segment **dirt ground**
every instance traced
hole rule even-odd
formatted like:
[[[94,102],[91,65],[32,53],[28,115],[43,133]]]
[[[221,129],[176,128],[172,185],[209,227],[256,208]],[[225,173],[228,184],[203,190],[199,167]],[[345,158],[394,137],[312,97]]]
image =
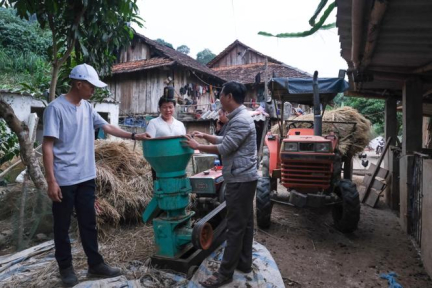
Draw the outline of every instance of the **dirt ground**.
[[[331,288],[364,287],[389,287],[387,280],[379,278],[380,274],[395,271],[398,275],[397,281],[405,288],[432,287],[432,282],[424,269],[418,253],[408,235],[402,231],[396,215],[384,203],[379,203],[378,207],[374,209],[364,205],[361,208],[361,218],[358,230],[351,234],[343,234],[334,229],[332,220],[331,211],[314,211],[307,209],[300,209],[276,203],[273,208],[271,227],[264,231],[258,229],[255,238],[270,250],[282,274],[286,287],[327,287]]]
[[[255,240],[265,245],[272,254],[279,268],[285,283],[286,287],[315,287],[338,288],[360,287],[364,288],[377,287],[389,287],[386,279],[380,279],[379,274],[394,271],[400,276],[396,280],[405,288],[432,287],[432,282],[422,266],[420,257],[409,236],[403,232],[398,222],[398,217],[381,202],[377,208],[373,209],[367,206],[361,206],[361,218],[358,230],[351,234],[342,234],[333,228],[331,211],[302,209],[278,204],[274,205],[272,216],[272,226],[266,230],[256,229]],[[118,260],[126,265],[132,259],[144,259],[143,254],[135,258],[127,254],[123,262],[118,259],[110,259],[111,261]],[[10,253],[13,247],[4,244],[0,249],[0,255]],[[11,228],[9,222],[0,221],[0,232]],[[137,231],[141,231],[143,227],[136,227]],[[134,235],[138,232],[130,231]]]

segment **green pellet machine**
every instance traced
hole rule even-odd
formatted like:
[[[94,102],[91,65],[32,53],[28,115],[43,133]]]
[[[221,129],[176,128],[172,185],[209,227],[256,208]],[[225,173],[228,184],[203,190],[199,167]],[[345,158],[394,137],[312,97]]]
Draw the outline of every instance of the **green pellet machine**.
[[[186,138],[179,136],[177,137],[166,137],[143,140],[143,149],[145,158],[156,172],[156,178],[154,182],[154,196],[143,214],[143,222],[153,222],[155,244],[157,248],[156,254],[151,257],[151,264],[160,268],[170,269],[187,274],[191,276],[203,259],[207,256],[225,240],[225,234],[226,224],[225,220],[226,206],[221,195],[223,195],[223,178],[220,171],[205,171],[190,178],[186,177],[186,167],[194,151],[182,143]],[[190,205],[190,193],[196,193],[196,205]]]

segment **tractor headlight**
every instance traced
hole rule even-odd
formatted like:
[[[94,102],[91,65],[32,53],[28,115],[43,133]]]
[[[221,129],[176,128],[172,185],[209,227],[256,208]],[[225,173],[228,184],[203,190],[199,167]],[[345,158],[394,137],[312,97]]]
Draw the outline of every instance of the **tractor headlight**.
[[[318,152],[330,152],[330,147],[331,143],[316,143],[315,147],[315,151]]]
[[[298,143],[294,142],[288,142],[284,143],[284,151],[287,152],[294,152],[298,151]]]

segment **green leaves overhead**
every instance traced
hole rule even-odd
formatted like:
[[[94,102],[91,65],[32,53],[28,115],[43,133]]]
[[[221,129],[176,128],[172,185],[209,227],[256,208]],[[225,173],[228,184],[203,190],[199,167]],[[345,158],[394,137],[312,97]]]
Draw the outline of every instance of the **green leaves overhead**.
[[[323,30],[334,28],[336,27],[336,23],[333,23],[324,25],[324,21],[325,22],[332,11],[336,6],[336,2],[331,3],[320,18],[319,22],[315,24],[315,20],[318,15],[326,5],[328,0],[321,0],[314,14],[309,21],[309,23],[312,27],[310,30],[301,32],[291,33],[282,33],[274,35],[270,33],[261,31],[257,34],[263,36],[281,38],[290,38],[305,37],[311,35],[320,29]]]
[[[50,98],[54,100],[54,93],[59,71],[65,65],[66,70],[71,68],[71,64],[89,63],[97,69],[103,75],[110,74],[110,69],[116,58],[117,53],[124,47],[129,45],[133,36],[133,31],[129,24],[136,23],[141,28],[143,20],[138,14],[137,0],[97,0],[93,1],[83,0],[40,0],[36,1],[20,0],[9,0],[1,3],[8,7],[14,7],[21,18],[28,19],[34,16],[42,28],[47,27],[52,33],[52,44],[49,50],[49,59],[53,67],[53,78],[51,82]],[[74,59],[69,60],[69,56]]]

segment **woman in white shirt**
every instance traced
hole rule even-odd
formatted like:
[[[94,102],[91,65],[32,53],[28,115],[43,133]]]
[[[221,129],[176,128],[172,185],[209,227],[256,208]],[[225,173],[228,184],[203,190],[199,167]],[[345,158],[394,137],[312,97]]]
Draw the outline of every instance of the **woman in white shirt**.
[[[150,121],[145,132],[153,138],[186,135],[186,130],[184,124],[173,117],[175,111],[176,101],[170,98],[162,97],[160,99],[158,104],[160,112],[160,116]]]

